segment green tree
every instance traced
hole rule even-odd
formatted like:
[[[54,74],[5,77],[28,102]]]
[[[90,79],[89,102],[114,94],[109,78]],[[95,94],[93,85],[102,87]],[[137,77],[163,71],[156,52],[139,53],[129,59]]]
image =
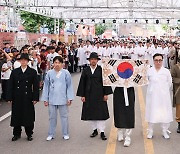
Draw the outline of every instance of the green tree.
[[[162,27],[162,29],[166,31],[166,33],[169,29],[169,28],[168,24],[163,24]]]
[[[103,24],[96,24],[95,27],[95,31],[96,35],[102,35],[105,31],[107,28],[107,26]]]
[[[20,12],[21,18],[23,21],[23,26],[24,26],[26,31],[29,32],[36,33],[40,32],[40,27],[48,28],[49,32],[49,33],[53,33],[54,31],[54,19],[49,17],[44,16],[32,13],[24,11],[22,11]],[[60,20],[60,28],[61,28],[64,22],[64,20]]]

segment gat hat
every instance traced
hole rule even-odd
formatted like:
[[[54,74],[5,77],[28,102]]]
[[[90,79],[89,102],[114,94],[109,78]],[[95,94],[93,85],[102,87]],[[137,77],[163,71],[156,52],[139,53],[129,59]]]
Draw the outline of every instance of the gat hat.
[[[102,60],[97,56],[99,55],[95,52],[93,52],[91,53],[89,58],[86,59],[89,60],[93,58],[97,59],[98,60]]]
[[[20,57],[19,59],[18,57],[18,60],[23,59],[27,59],[25,60],[31,61],[31,59],[30,59],[28,54],[26,53],[22,53]]]

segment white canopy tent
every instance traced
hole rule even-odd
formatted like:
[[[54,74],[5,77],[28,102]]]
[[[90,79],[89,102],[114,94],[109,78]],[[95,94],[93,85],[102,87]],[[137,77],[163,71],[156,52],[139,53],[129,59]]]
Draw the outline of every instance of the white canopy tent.
[[[15,8],[13,9],[18,9],[27,11],[58,19],[70,20],[71,18],[75,23],[82,22],[87,23],[91,22],[94,18],[96,23],[102,22],[104,20],[115,20],[122,23],[126,20],[129,22],[142,22],[140,23],[156,22],[157,19],[160,22],[164,22],[173,23],[180,19],[180,0],[0,0],[0,6],[7,6]]]

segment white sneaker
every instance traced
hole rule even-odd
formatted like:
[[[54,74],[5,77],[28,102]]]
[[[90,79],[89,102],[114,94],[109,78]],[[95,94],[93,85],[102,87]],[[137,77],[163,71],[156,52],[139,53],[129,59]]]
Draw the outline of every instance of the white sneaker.
[[[63,136],[64,141],[65,140],[69,140],[70,137],[68,135],[64,135],[66,136]]]
[[[50,140],[55,139],[51,136],[48,136],[46,139],[46,141],[52,141]]]
[[[152,139],[153,135],[153,131],[152,130],[148,130],[147,139]]]
[[[125,138],[124,147],[129,147],[131,143],[131,138],[129,137],[127,137]]]
[[[163,131],[162,133],[164,138],[167,139],[171,138],[170,137],[167,132],[168,131]]]
[[[120,142],[124,140],[123,133],[122,131],[118,131],[118,135],[117,140]]]

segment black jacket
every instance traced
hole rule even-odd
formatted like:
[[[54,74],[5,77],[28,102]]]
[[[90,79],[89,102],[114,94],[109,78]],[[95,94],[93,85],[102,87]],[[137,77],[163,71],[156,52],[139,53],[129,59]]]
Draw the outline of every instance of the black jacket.
[[[33,69],[29,67],[28,66],[26,70],[23,74],[21,67],[18,68],[12,71],[9,81],[8,86],[8,90],[7,99],[8,101],[12,101],[12,111],[11,122],[11,126],[29,126],[33,124],[35,120],[35,112],[34,108],[33,101],[39,101],[39,85],[38,81],[37,72]]]

